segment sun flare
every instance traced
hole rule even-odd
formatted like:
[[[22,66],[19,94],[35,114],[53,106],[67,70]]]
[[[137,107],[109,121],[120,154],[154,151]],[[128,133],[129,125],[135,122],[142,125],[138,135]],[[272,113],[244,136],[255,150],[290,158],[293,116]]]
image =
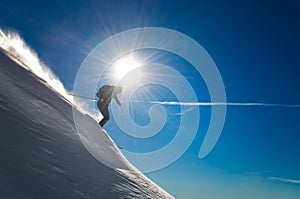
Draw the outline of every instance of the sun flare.
[[[127,55],[127,56],[122,57],[115,62],[114,65],[114,76],[117,80],[121,80],[125,75],[134,69],[142,65],[135,57],[131,55]]]

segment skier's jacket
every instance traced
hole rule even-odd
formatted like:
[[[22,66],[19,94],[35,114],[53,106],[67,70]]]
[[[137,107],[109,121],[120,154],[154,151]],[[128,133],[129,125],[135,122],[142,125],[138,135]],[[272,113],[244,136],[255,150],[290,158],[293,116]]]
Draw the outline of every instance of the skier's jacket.
[[[96,94],[100,101],[107,104],[110,104],[113,97],[115,97],[114,94],[114,86],[107,85],[103,85],[105,86],[102,86]]]

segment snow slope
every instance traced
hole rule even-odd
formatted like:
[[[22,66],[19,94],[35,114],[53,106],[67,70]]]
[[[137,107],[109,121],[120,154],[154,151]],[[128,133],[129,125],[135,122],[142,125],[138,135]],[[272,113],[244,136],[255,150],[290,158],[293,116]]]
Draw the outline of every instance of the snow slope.
[[[81,114],[83,124],[78,125],[87,133],[82,138],[89,151],[93,151],[93,157],[87,150],[81,141],[76,131],[72,115],[72,106],[70,102],[51,88],[46,82],[29,71],[13,60],[6,51],[0,48],[0,150],[0,198],[52,198],[61,198],[65,199],[72,198],[99,198],[103,199],[116,198],[174,198],[159,187],[138,171],[126,160],[110,138],[101,131],[96,121],[87,115]],[[99,162],[98,158],[105,159],[105,164]]]

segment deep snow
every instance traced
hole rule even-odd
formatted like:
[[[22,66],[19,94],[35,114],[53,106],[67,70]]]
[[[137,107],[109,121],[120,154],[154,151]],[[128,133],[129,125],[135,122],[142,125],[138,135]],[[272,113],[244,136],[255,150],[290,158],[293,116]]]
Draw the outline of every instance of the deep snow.
[[[89,116],[79,113],[85,122],[82,126],[86,133],[84,139],[88,148],[101,159],[105,159],[105,164],[100,163],[97,159],[86,150],[76,131],[72,115],[72,104],[65,98],[52,89],[45,81],[23,67],[12,59],[5,50],[0,48],[0,122],[0,198],[65,198],[101,198],[105,199],[114,198],[174,198],[155,184],[132,166],[124,157],[117,147],[100,129],[96,121]]]

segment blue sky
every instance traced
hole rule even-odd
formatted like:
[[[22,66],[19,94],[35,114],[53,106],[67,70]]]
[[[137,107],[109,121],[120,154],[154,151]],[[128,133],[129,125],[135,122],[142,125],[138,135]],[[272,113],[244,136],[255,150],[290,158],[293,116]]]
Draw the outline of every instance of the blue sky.
[[[0,10],[0,28],[17,31],[38,54],[40,58],[60,79],[68,90],[72,90],[76,73],[84,59],[93,48],[103,40],[116,33],[138,27],[154,26],[168,28],[181,32],[191,37],[204,47],[213,59],[221,74],[226,88],[227,102],[255,102],[289,104],[300,104],[299,79],[300,70],[299,41],[300,30],[298,5],[296,1],[196,1],[50,1],[45,2],[35,1],[12,1],[2,0]],[[151,179],[179,198],[297,198],[300,193],[300,161],[299,157],[300,147],[300,108],[264,107],[228,107],[226,120],[221,137],[211,153],[203,159],[198,159],[198,152],[209,124],[210,107],[200,107],[201,117],[198,133],[188,151],[175,163],[162,170],[147,174]],[[174,136],[172,129],[177,127],[178,118],[174,117],[171,121],[167,121],[165,128],[156,139],[144,142],[130,139],[117,130],[113,120],[107,125],[107,129],[118,143],[126,145],[132,150],[150,150],[161,146]],[[197,86],[197,96],[200,100],[208,101],[209,97],[203,81],[188,64],[169,54],[168,59],[161,56],[160,61],[171,65],[185,75],[192,85]],[[166,100],[174,98],[167,90],[165,96],[157,96],[164,88],[155,89],[155,97]],[[148,122],[147,117],[138,121],[139,112],[133,110],[137,122],[143,124]],[[171,113],[179,110],[169,107]]]

